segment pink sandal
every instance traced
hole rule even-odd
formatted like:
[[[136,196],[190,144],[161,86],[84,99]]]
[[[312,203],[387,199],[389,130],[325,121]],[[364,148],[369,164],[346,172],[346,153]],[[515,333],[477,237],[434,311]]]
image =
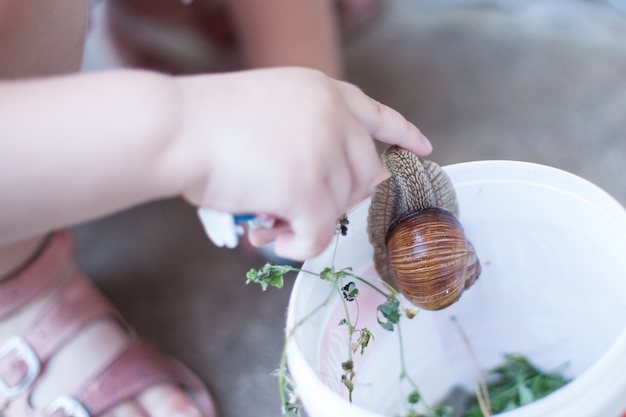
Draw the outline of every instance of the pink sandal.
[[[51,235],[43,248],[26,267],[0,283],[0,319],[6,318],[38,295],[63,281],[62,287],[25,334],[13,337],[0,348],[0,411],[7,416],[96,417],[120,402],[134,398],[147,388],[160,383],[172,383],[194,392],[194,398],[205,417],[215,417],[215,410],[212,400],[200,380],[180,363],[162,354],[140,339],[108,301],[98,292],[78,269],[72,260],[73,245],[70,233],[63,231]],[[66,396],[59,397],[51,403],[45,411],[34,410],[30,404],[29,397],[37,380],[46,370],[47,361],[74,335],[90,323],[105,317],[113,318],[130,334],[126,349],[110,362],[78,391]]]

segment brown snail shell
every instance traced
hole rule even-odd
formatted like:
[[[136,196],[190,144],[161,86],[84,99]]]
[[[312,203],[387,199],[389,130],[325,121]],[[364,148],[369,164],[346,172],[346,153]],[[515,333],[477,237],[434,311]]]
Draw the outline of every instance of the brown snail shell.
[[[466,237],[463,229],[457,218],[450,212],[440,208],[430,208],[422,211],[408,213],[400,216],[394,220],[388,230],[386,239],[388,256],[398,289],[409,301],[425,309],[436,310],[450,305],[459,299],[464,290],[473,284],[480,273],[481,268],[474,249]]]
[[[458,205],[454,188],[449,178],[438,165],[430,161],[421,160],[414,154],[395,145],[387,148],[383,154],[383,161],[391,174],[390,178],[379,184],[374,191],[368,215],[368,234],[374,249],[374,264],[381,278],[397,288],[410,302],[424,309],[437,310],[447,307],[459,299],[464,290],[473,284],[481,272],[480,262],[472,245],[466,237],[462,226],[458,220]]]

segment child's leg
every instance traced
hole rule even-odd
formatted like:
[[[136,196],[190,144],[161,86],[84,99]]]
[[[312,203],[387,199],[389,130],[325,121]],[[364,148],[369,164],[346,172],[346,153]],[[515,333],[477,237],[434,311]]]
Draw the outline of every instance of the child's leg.
[[[107,18],[115,44],[129,66],[159,69],[174,73],[220,71],[260,66],[303,65],[322,70],[339,79],[343,71],[338,52],[337,32],[343,33],[352,31],[379,13],[382,8],[383,0],[321,0],[313,2],[289,2],[272,0],[257,2],[241,0],[192,0],[189,5],[185,0],[172,1],[152,0],[110,0]],[[271,39],[277,41],[269,47],[263,43]]]
[[[334,0],[298,1],[266,0],[259,2],[245,0],[230,0],[229,4],[237,37],[245,59],[245,65],[250,68],[284,66],[300,66],[318,69],[335,78],[343,78],[343,69],[337,23],[334,7]]]
[[[382,0],[342,0],[337,2],[339,26],[344,32],[349,33],[357,29],[374,18],[376,16],[382,11],[384,5]]]
[[[213,417],[213,407],[203,388],[182,367],[162,357],[139,340],[112,308],[95,290],[76,268],[71,259],[72,242],[69,233],[59,232],[48,238],[41,237],[0,247],[0,413],[7,417],[24,417],[33,415],[28,404],[36,410],[46,410],[55,400],[64,396],[77,400],[92,416],[101,415],[111,417],[167,417],[175,414],[185,417]],[[173,384],[166,374],[179,376],[196,392],[199,402],[194,401],[181,387]],[[129,389],[130,395],[120,395],[125,389]],[[131,389],[136,382],[138,389]],[[91,389],[85,388],[90,383]]]

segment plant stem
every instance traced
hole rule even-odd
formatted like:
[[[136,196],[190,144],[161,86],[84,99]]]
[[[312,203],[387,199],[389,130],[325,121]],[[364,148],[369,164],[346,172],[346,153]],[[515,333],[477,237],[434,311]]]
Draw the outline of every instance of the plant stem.
[[[397,296],[399,293],[395,288],[384,280],[381,279],[381,281],[384,286],[391,291],[394,296]]]
[[[347,362],[351,364],[350,366],[353,367],[352,342],[355,328],[351,320],[347,302],[341,294],[341,290],[338,284],[338,279],[333,280],[333,286],[339,295],[343,306],[346,322],[348,333],[348,358]],[[347,378],[351,384],[354,376],[354,372],[352,368],[348,369],[343,368],[344,372],[343,377]],[[351,386],[345,385],[348,390],[348,400],[352,403],[352,394],[353,390]]]
[[[278,384],[281,406],[283,410],[283,414],[290,416],[290,410],[287,403],[285,392],[286,392],[285,381],[286,366],[287,350],[288,338],[285,338],[283,344],[279,367],[278,378]]]
[[[317,306],[303,317],[297,321],[294,325],[289,331],[288,336],[287,334],[287,339],[292,337],[295,330],[307,320],[314,315],[325,306],[329,303],[332,297],[336,290],[335,285],[333,287],[327,296],[322,303]]]
[[[399,341],[400,357],[401,369],[401,373],[400,378],[408,380],[410,384],[414,390],[419,391],[416,383],[412,379],[408,373],[406,368],[405,359],[403,340],[403,338],[400,324],[397,322],[396,327]]]
[[[367,280],[355,274],[350,274],[350,276],[359,281],[367,285],[371,288],[373,289],[386,298],[388,298],[394,295],[395,294],[388,294],[383,291],[379,288]]]

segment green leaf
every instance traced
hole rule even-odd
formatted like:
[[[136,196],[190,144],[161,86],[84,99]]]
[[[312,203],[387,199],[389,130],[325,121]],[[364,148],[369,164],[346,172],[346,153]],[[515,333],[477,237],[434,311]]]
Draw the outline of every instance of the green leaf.
[[[543,372],[531,363],[526,357],[519,355],[506,355],[504,364],[494,368],[487,373],[489,377],[487,387],[490,395],[491,407],[494,414],[498,414],[507,411],[511,411],[548,395],[569,382],[566,378],[553,372]],[[482,417],[477,405],[477,401],[474,396],[471,409],[465,413],[463,417]]]
[[[404,417],[423,417],[423,416],[417,413],[418,412],[411,408],[406,412],[406,413]]]
[[[428,413],[428,416],[437,417],[452,417],[454,413],[454,409],[450,406],[449,406],[438,404]]]
[[[364,352],[364,350],[368,345],[371,339],[373,339],[373,335],[367,328],[363,328],[359,330],[360,333],[359,338],[357,341],[358,346],[360,346],[360,350],[361,356]]]
[[[513,400],[511,400],[502,408],[502,412],[507,411],[511,411],[519,407],[518,403],[517,405]]]
[[[519,402],[520,406],[522,406],[531,403],[535,399],[532,391],[525,385],[523,381],[519,380],[517,386],[518,393],[519,397]]]
[[[411,404],[416,404],[420,401],[421,397],[420,393],[416,390],[414,391],[412,391],[408,396],[407,401]]]
[[[333,270],[329,267],[327,267],[322,270],[319,275],[322,280],[328,281],[332,281],[336,279]]]
[[[246,275],[246,284],[253,283],[257,283],[261,285],[264,292],[269,286],[273,286],[277,288],[282,288],[284,284],[283,275],[292,271],[297,271],[300,269],[287,265],[273,265],[267,262],[261,269],[257,270],[253,268],[248,271]]]
[[[354,387],[354,385],[345,374],[343,374],[341,380],[342,382],[346,387],[349,391],[350,393],[353,391]]]
[[[359,291],[356,285],[353,281],[351,281],[343,287],[341,288],[342,294],[345,300],[350,302],[355,300],[358,296],[359,295]]]
[[[398,323],[401,315],[399,307],[400,305],[399,301],[394,297],[389,297],[385,302],[377,307],[377,311],[381,314],[384,319],[385,320],[381,320],[380,316],[377,315],[377,320],[383,329],[390,331],[393,331],[393,325]]]

